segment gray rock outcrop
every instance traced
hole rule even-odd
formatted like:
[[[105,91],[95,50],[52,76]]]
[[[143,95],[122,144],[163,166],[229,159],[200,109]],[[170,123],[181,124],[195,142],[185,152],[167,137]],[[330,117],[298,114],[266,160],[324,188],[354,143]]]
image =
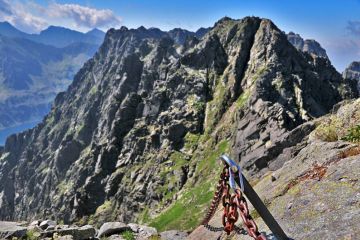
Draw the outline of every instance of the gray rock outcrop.
[[[268,208],[290,239],[356,239],[360,232],[359,224],[360,220],[360,211],[359,207],[360,199],[360,174],[358,170],[360,166],[360,148],[358,143],[360,139],[360,133],[357,137],[358,141],[354,143],[341,140],[348,134],[349,130],[359,125],[360,121],[360,99],[350,102],[346,101],[336,106],[331,114],[304,124],[317,126],[307,134],[296,147],[287,149],[277,157],[280,161],[287,159],[286,163],[276,170],[268,172],[259,178],[254,185],[255,190],[267,205]],[[189,235],[188,240],[227,239],[245,240],[252,239],[247,235],[240,235],[233,232],[230,237],[223,232],[211,232],[203,226],[200,226]],[[275,238],[264,222],[255,211],[250,203],[250,212],[258,226],[259,231],[271,239]],[[221,208],[211,220],[210,225],[216,227],[222,226],[221,220],[223,212]],[[340,228],[338,223],[342,223]]]
[[[186,232],[183,232],[175,230],[169,230],[171,231],[166,231],[161,233],[161,235],[160,235],[162,240],[183,240],[187,239],[188,235]]]
[[[98,233],[98,237],[101,238],[101,237],[105,237],[120,233],[125,231],[131,229],[129,226],[123,223],[119,222],[105,222],[100,228]]]
[[[25,237],[27,230],[27,228],[23,226],[22,227],[19,223],[11,222],[1,222],[0,220],[0,239],[7,239],[20,238]]]

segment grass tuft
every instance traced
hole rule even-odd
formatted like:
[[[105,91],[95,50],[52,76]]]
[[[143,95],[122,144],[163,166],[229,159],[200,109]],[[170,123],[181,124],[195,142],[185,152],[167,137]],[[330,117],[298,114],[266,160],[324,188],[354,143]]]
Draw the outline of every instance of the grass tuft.
[[[349,129],[348,130],[347,134],[343,137],[342,136],[341,140],[352,142],[360,142],[360,125],[357,125]]]
[[[121,236],[126,240],[135,240],[135,237],[132,231],[126,231],[121,234]]]

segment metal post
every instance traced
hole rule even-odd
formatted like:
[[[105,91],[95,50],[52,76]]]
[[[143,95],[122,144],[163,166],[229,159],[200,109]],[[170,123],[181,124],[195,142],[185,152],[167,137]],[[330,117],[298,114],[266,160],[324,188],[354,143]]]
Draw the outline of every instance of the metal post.
[[[289,239],[283,230],[275,219],[265,205],[252,187],[244,176],[242,175],[244,187],[244,193],[261,217],[277,239],[278,240],[287,240]],[[240,186],[240,180],[238,176],[236,176],[235,179],[236,183]]]

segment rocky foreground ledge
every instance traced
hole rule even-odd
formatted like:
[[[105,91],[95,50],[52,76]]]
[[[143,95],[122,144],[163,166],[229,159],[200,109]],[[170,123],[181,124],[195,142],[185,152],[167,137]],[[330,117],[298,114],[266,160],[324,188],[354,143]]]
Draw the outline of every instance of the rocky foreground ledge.
[[[174,230],[158,233],[156,229],[151,227],[140,225],[133,223],[127,224],[120,222],[106,222],[98,229],[97,229],[91,225],[87,225],[81,226],[57,224],[55,221],[49,220],[43,221],[35,221],[29,224],[25,222],[12,222],[0,221],[0,239],[12,239],[10,240],[18,239],[33,240],[37,239],[56,240],[76,240],[95,239],[118,240],[143,240],[147,239],[152,240],[179,240],[186,239],[188,235],[187,233]]]

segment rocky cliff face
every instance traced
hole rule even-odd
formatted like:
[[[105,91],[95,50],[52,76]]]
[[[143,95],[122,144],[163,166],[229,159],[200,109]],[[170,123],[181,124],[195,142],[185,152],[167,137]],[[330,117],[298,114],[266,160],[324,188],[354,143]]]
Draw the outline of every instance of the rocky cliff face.
[[[305,52],[317,57],[328,58],[327,53],[326,55],[326,50],[322,48],[320,44],[316,41],[312,39],[308,39],[304,40],[299,34],[295,34],[294,32],[289,32],[287,35],[288,41],[292,43],[298,50]]]
[[[254,188],[291,239],[356,239],[360,232],[359,223],[360,217],[359,212],[360,194],[360,175],[358,170],[360,166],[360,148],[358,143],[360,139],[360,131],[356,131],[360,126],[360,99],[353,101],[345,101],[335,106],[331,114],[303,124],[297,127],[297,132],[314,125],[314,130],[309,133],[297,146],[286,149],[275,161],[289,160],[282,167],[274,171],[269,171],[254,182]],[[225,232],[212,232],[200,226],[187,239],[201,240],[212,239],[229,239]],[[271,232],[253,208],[250,209],[251,213],[258,225],[260,231],[270,239],[274,237]],[[217,227],[222,225],[221,220],[222,211],[220,210],[209,223],[213,226]],[[232,233],[231,239],[243,240],[252,238]],[[337,223],[343,223],[341,227]]]
[[[173,39],[154,33],[154,29],[129,29],[109,30],[101,47],[93,59],[89,60],[77,74],[69,90],[57,96],[51,112],[38,126],[31,130],[8,138],[0,162],[0,219],[27,219],[50,216],[63,222],[114,220],[147,222],[161,230],[171,228],[191,229],[198,223],[212,196],[215,183],[214,177],[220,169],[216,162],[217,155],[227,151],[246,169],[249,175],[258,176],[267,171],[279,169],[288,158],[274,161],[284,150],[290,148],[296,155],[296,145],[316,127],[312,125],[299,125],[329,112],[338,101],[357,96],[355,81],[343,79],[326,58],[313,58],[295,49],[285,35],[270,20],[250,17],[239,20],[223,18],[201,39],[191,37],[182,45],[175,43]]]
[[[345,79],[352,79],[356,81],[357,81],[357,87],[360,92],[360,62],[353,61],[344,71],[343,74],[342,74]]]

